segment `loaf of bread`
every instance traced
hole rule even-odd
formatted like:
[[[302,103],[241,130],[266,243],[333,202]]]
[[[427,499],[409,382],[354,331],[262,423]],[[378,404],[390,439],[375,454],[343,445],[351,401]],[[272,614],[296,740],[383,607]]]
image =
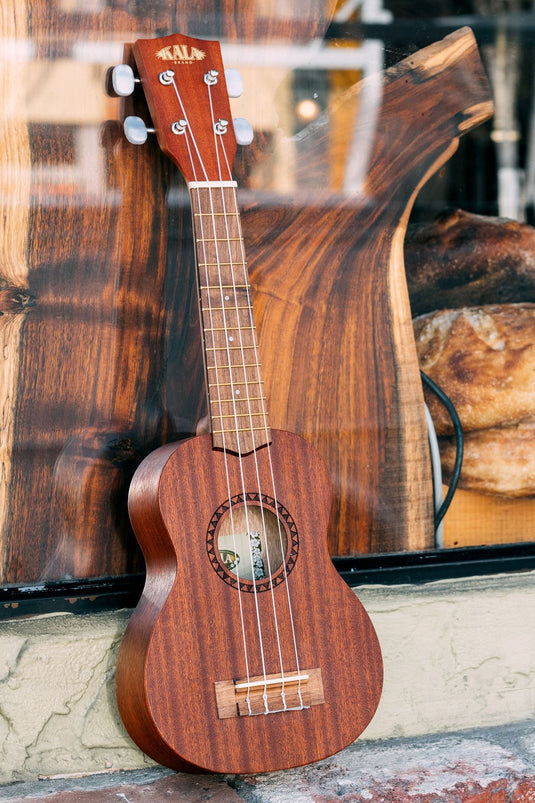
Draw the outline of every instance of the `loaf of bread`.
[[[488,429],[466,433],[465,437],[463,465],[459,483],[459,487],[484,493],[519,498],[535,495],[535,418],[507,427],[493,427]],[[446,481],[450,479],[454,464],[456,447],[452,439],[441,439],[440,451],[443,474]]]
[[[421,368],[449,397],[455,406],[465,432],[493,427],[512,425],[529,418],[535,419],[535,303],[519,303],[440,311],[418,317],[413,321],[417,351]],[[438,435],[447,435],[453,432],[451,421],[443,406],[434,395],[426,391],[426,398]]]
[[[507,497],[535,496],[535,228],[513,221],[455,210],[442,213],[430,225],[409,227],[405,241],[405,263],[412,310],[415,315],[414,331],[420,366],[451,399],[461,420],[464,434],[464,458],[459,487]],[[426,390],[425,395],[439,437],[443,473],[447,481],[450,477],[455,457],[453,426],[446,410],[433,394]]]
[[[429,225],[409,226],[405,239],[405,266],[413,316],[433,310],[525,301],[535,302],[535,229],[530,226],[502,218],[482,216],[458,210],[443,212]]]

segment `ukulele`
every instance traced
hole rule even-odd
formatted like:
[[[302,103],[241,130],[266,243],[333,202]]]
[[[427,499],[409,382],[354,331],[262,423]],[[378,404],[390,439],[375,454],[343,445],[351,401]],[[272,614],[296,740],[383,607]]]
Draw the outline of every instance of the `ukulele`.
[[[132,479],[128,500],[130,519],[147,564],[144,592],[128,624],[118,656],[116,683],[119,710],[128,732],[141,749],[158,762],[178,770],[226,773],[256,773],[298,766],[327,757],[352,742],[369,723],[379,702],[382,685],[382,658],[375,631],[362,605],[333,567],[325,543],[331,496],[328,472],[317,452],[298,435],[270,428],[262,380],[235,183],[230,173],[237,145],[219,43],[175,35],[153,40],[137,40],[132,53],[160,146],[183,173],[190,196],[211,433],[162,446],[143,460]],[[140,121],[126,121],[132,141],[145,139]]]

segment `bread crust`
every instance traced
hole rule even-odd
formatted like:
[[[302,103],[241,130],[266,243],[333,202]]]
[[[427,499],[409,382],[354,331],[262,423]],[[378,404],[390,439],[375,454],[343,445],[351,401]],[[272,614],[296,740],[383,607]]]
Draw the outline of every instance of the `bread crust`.
[[[478,492],[515,498],[523,498],[535,495],[535,419],[525,421],[509,427],[496,427],[467,433],[465,438],[463,466],[458,487]],[[445,480],[449,481],[454,465],[456,446],[452,439],[442,439],[440,448],[442,468]]]
[[[535,302],[535,229],[528,225],[502,218],[477,215],[457,209],[443,212],[430,225],[409,226],[405,240],[405,266],[413,316],[442,308],[457,308],[490,304],[518,302]]]
[[[519,303],[444,310],[421,316],[414,320],[415,341],[421,368],[449,397],[455,406],[465,432],[495,427],[511,426],[527,419],[535,419],[535,303]],[[426,398],[438,435],[453,434],[453,425],[443,405],[427,390]]]
[[[511,498],[535,496],[535,228],[512,220],[477,215],[459,210],[442,212],[430,225],[409,228],[405,242],[405,261],[411,306],[415,315],[414,331],[420,366],[444,391],[454,404],[462,424],[464,435],[464,456],[459,488]],[[444,407],[433,394],[425,389],[426,400],[439,436],[442,468],[446,481],[450,479],[456,452],[452,421]]]

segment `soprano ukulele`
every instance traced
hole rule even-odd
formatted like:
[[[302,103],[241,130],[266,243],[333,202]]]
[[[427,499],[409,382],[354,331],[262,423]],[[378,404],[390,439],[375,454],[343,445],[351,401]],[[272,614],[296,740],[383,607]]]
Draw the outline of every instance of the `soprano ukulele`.
[[[211,433],[163,446],[144,459],[133,478],[129,495],[129,516],[146,561],[146,585],[122,640],[117,667],[117,699],[125,726],[139,747],[158,762],[179,770],[230,773],[254,773],[303,765],[330,755],[352,742],[371,721],[382,691],[382,660],[376,634],[362,605],[331,564],[325,540],[331,497],[328,473],[316,451],[296,434],[270,429],[262,381],[235,183],[231,173],[236,144],[219,44],[176,35],[154,40],[138,40],[132,51],[160,147],[180,169],[187,183],[191,204]],[[129,121],[129,139],[145,138],[140,121]]]

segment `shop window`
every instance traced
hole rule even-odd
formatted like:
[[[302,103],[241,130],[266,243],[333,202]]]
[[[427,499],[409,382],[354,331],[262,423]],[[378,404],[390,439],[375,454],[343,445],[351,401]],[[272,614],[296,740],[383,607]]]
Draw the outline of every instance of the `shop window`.
[[[103,93],[107,69],[122,60],[125,31],[134,39],[159,37],[175,31],[221,42],[224,64],[241,70],[245,94],[231,103],[234,116],[249,118],[256,135],[250,147],[239,147],[234,167],[272,426],[297,432],[316,447],[329,468],[335,498],[326,536],[337,567],[350,578],[405,577],[425,566],[455,572],[526,566],[533,560],[535,395],[530,384],[535,356],[534,261],[535,152],[532,69],[535,16],[531,2],[380,0],[278,2],[214,12],[212,3],[178,11],[175,3],[40,1],[5,15],[2,98],[4,108],[1,182],[4,226],[0,238],[0,333],[2,337],[0,523],[0,580],[6,602],[67,592],[79,598],[137,595],[142,583],[143,561],[128,520],[126,500],[131,476],[142,458],[161,444],[194,435],[207,407],[195,280],[190,204],[184,180],[152,138],[140,149],[126,142],[119,126],[122,102]],[[443,404],[425,384],[425,398],[432,417],[426,419],[420,366],[451,400],[463,426],[464,462],[452,504],[437,528],[434,522],[453,470],[457,440]],[[435,428],[441,459],[431,459]]]

